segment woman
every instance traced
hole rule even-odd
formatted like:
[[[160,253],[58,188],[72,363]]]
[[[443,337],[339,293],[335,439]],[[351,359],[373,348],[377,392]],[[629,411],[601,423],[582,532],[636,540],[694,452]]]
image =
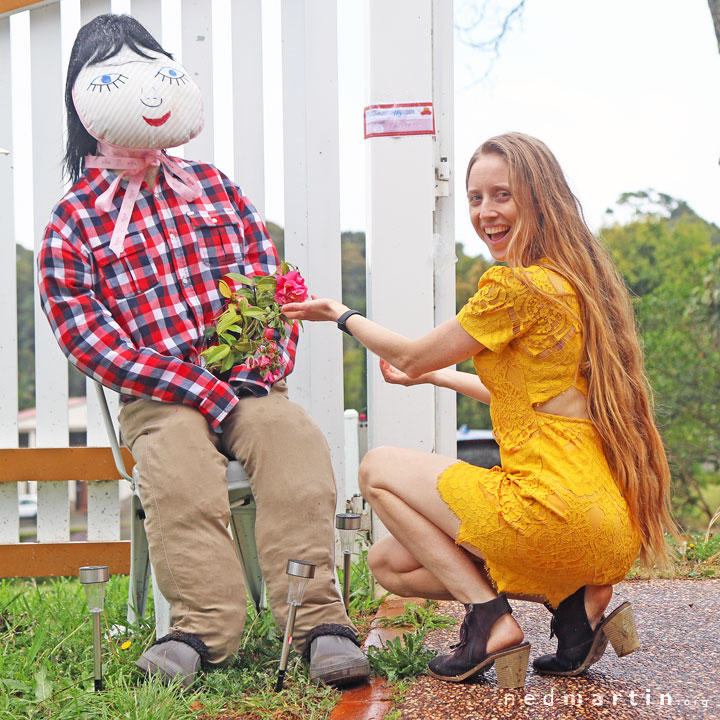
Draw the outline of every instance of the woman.
[[[669,472],[662,443],[655,426],[628,294],[610,259],[583,221],[581,211],[554,156],[541,141],[513,132],[488,140],[471,156],[466,181],[471,223],[495,259],[508,265],[492,267],[480,280],[477,293],[457,315],[420,339],[410,340],[383,328],[333,300],[319,299],[283,307],[289,319],[338,321],[380,358],[386,381],[406,385],[432,383],[490,403],[494,429],[501,450],[502,468],[481,469],[448,457],[394,448],[377,448],[367,455],[360,469],[364,495],[392,534],[371,548],[371,565],[381,585],[399,594],[459,600],[468,610],[452,653],[433,658],[429,666],[434,677],[457,682],[476,676],[495,663],[500,687],[523,685],[529,651],[505,594],[546,602],[553,612],[552,630],[558,638],[558,652],[534,659],[536,672],[575,676],[600,659],[609,638],[620,657],[639,647],[630,604],[624,603],[604,618],[614,584],[622,580],[639,552],[645,562],[667,558],[663,527],[674,529],[668,509]],[[472,356],[477,375],[455,371],[452,366]]]

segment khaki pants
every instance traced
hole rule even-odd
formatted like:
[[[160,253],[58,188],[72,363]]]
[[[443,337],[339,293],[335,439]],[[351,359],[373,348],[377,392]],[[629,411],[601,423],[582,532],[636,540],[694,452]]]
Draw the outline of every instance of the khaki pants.
[[[316,562],[316,575],[308,584],[303,604],[298,610],[294,633],[295,647],[302,652],[308,631],[323,623],[337,623],[354,629],[344,610],[334,572],[334,517],[336,492],[327,443],[319,429],[300,406],[288,401],[285,381],[277,382],[266,398],[243,397],[222,424],[223,434],[214,433],[200,412],[188,406],[140,399],[123,407],[119,416],[123,435],[140,470],[139,494],[146,513],[145,527],[158,586],[171,605],[171,630],[195,634],[208,645],[210,662],[221,663],[239,647],[246,611],[246,596],[242,570],[227,529],[230,516],[226,476],[227,455],[238,459],[245,466],[257,505],[256,534],[260,563],[268,588],[270,607],[280,628],[286,623],[288,582],[285,571],[288,558]]]

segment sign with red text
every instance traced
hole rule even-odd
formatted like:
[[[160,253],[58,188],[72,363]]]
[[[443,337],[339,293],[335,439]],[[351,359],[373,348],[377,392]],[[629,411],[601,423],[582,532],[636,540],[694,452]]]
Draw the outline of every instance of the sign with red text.
[[[416,135],[435,135],[435,117],[432,103],[399,103],[373,105],[366,107],[364,111],[364,121],[365,139],[373,137],[398,137]]]

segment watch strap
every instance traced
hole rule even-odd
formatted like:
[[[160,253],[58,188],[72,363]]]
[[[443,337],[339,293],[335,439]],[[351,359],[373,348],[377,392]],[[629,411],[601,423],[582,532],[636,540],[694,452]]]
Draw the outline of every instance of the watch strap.
[[[361,315],[363,314],[356,310],[349,310],[344,313],[338,318],[337,323],[338,328],[353,338],[353,335],[349,329],[347,328],[345,324],[348,319],[349,318],[354,315]]]

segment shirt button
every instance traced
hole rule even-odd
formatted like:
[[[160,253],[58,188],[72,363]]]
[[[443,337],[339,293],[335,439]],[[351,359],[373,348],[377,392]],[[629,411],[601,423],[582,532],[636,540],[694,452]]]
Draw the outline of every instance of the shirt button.
[[[217,218],[213,218],[215,217],[211,218],[211,222],[215,224],[218,222]]]
[[[186,277],[182,279],[182,281],[184,285],[188,285],[189,283],[189,278]]]

